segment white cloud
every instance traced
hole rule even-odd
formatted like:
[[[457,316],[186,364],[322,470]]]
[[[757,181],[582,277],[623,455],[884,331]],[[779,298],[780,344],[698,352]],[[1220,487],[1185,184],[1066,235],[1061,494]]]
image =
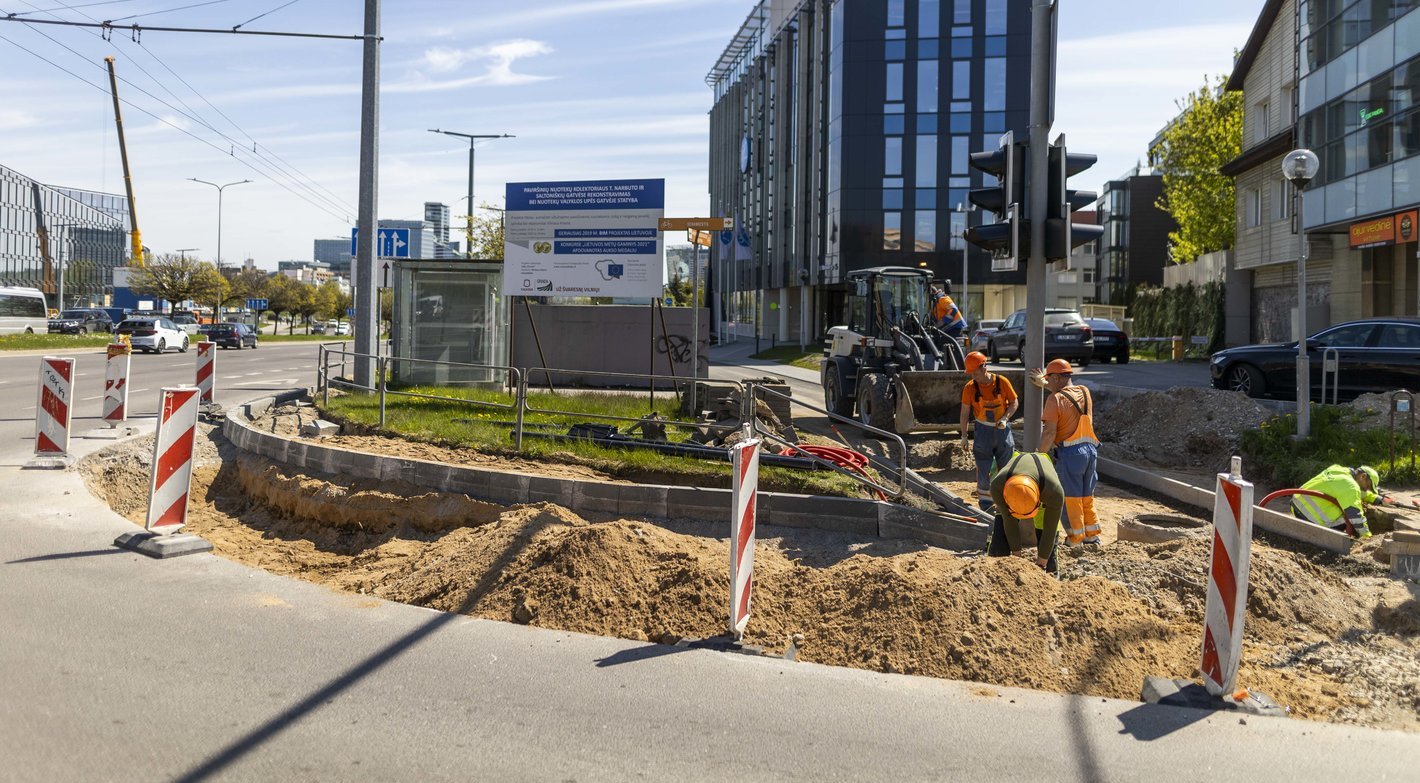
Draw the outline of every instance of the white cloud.
[[[16,129],[30,126],[36,124],[37,120],[35,116],[25,111],[17,109],[0,109],[0,129]]]
[[[470,63],[485,63],[487,68],[477,83],[499,85],[520,84],[545,78],[515,73],[512,67],[517,60],[548,54],[554,51],[545,42],[528,39],[515,39],[490,45],[461,49],[437,47],[426,50],[422,61],[430,73],[452,73],[460,70]]]

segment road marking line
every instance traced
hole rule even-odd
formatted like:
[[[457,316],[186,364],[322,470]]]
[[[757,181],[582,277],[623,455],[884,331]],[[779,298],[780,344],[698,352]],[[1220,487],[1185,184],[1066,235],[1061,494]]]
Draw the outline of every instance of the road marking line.
[[[94,396],[80,399],[80,401],[84,402],[96,400],[103,399],[104,395]]]

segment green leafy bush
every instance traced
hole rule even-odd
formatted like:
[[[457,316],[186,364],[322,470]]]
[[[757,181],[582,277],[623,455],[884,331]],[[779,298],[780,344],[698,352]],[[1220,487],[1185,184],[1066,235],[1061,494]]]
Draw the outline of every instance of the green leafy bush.
[[[1225,285],[1215,280],[1199,287],[1191,283],[1171,288],[1142,287],[1135,291],[1130,311],[1133,318],[1133,337],[1205,336],[1209,338],[1208,352],[1221,348],[1225,325]]]
[[[1420,485],[1420,472],[1413,467],[1408,431],[1400,430],[1394,441],[1395,463],[1391,462],[1392,436],[1388,428],[1372,429],[1377,421],[1361,412],[1342,406],[1312,406],[1311,435],[1301,443],[1293,439],[1296,432],[1296,415],[1290,414],[1276,417],[1262,424],[1259,429],[1243,433],[1241,447],[1246,474],[1255,481],[1282,487],[1298,487],[1330,465],[1371,465],[1380,472],[1383,485]]]

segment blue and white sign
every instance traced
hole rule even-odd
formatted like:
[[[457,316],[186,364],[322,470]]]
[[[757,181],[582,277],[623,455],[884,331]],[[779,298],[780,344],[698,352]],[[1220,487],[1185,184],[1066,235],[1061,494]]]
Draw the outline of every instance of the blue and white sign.
[[[348,307],[346,311],[347,317],[352,318],[356,317],[356,308],[352,307]]]
[[[377,234],[377,256],[383,258],[410,258],[410,228],[381,228]],[[351,233],[351,256],[357,255],[359,230],[356,226]]]
[[[264,298],[248,298],[246,301],[246,309],[258,312],[264,311],[268,309],[268,300]]]
[[[664,179],[509,183],[506,192],[505,258],[506,284],[513,295],[548,296],[598,296],[658,299],[664,288],[664,245],[658,222],[664,215]]]

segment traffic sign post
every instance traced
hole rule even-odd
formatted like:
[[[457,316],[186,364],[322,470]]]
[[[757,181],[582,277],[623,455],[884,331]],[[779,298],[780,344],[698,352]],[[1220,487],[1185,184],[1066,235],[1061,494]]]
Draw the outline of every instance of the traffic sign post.
[[[376,251],[379,258],[410,258],[411,228],[380,228],[377,233]],[[352,228],[351,239],[351,255],[355,256],[358,242],[359,228]]]

